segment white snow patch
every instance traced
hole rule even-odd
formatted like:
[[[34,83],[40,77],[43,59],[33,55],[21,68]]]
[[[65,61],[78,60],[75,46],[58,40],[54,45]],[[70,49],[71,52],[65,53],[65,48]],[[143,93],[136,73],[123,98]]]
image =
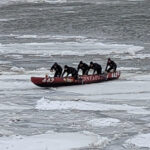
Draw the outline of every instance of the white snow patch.
[[[113,126],[117,126],[120,122],[120,120],[113,118],[101,118],[97,119],[94,119],[87,122],[87,124],[88,124],[94,127],[104,127]]]
[[[43,67],[41,68],[37,68],[36,71],[47,71],[47,69]]]
[[[1,137],[0,140],[0,149],[3,150],[42,150],[46,150],[50,149],[55,150],[67,150],[75,148],[80,148],[96,144],[97,144],[98,141],[100,146],[101,145],[107,142],[108,139],[104,138],[99,139],[98,136],[97,136],[93,134],[88,134],[76,132],[72,133],[59,133],[53,132],[49,133],[40,135],[28,136],[19,136],[5,137]]]
[[[13,134],[13,132],[8,130],[9,129],[2,129],[1,127],[0,131],[0,135],[1,135],[5,136],[3,135],[8,136]]]
[[[45,3],[45,2],[54,4],[55,3],[65,3],[68,1],[66,0],[2,0],[1,2],[0,0],[0,4],[3,5],[8,4],[21,3]]]
[[[17,37],[15,38],[30,38],[28,39],[32,38],[43,39],[48,38],[52,40],[74,40],[72,39],[77,40],[84,40],[87,38],[83,36],[72,36],[58,35],[13,35]]]
[[[13,67],[9,70],[16,72],[24,72],[26,70],[22,67],[17,67],[15,66]]]
[[[10,103],[5,104],[7,103],[3,104],[0,104],[0,110],[18,110],[31,109],[31,107],[27,106],[29,107],[21,106],[16,104]]]
[[[53,3],[66,3],[68,1],[66,0],[43,0],[44,2]]]
[[[142,2],[146,0],[144,0],[127,0],[130,2]]]
[[[150,54],[136,54],[132,55],[128,55],[126,56],[115,55],[114,58],[119,58],[123,60],[127,60],[138,59],[143,59],[141,60],[146,59],[150,59]]]
[[[1,65],[6,64],[10,64],[12,62],[8,61],[0,61],[0,64],[3,64]]]
[[[0,80],[0,85],[4,85],[2,86],[0,86],[0,90],[8,92],[8,91],[13,90],[11,91],[15,90],[13,91],[19,90],[23,90],[24,89],[25,90],[31,88],[33,88],[34,87],[32,83],[31,84],[31,80],[30,82],[28,78],[28,81],[27,79],[24,81],[19,80],[17,82],[16,79],[11,78],[9,82],[9,78],[5,79],[7,80]]]
[[[118,70],[125,71],[136,70],[140,70],[140,68],[128,67],[119,67]]]
[[[140,134],[132,138],[127,140],[126,142],[127,144],[131,144],[135,145],[139,147],[146,147],[150,148],[150,133],[146,133],[148,134]]]
[[[150,112],[145,110],[144,107],[136,107],[128,105],[116,105],[106,104],[90,102],[76,101],[50,101],[47,99],[45,99],[44,97],[37,101],[36,109],[43,110],[69,110],[67,109],[74,110],[85,110],[100,111],[104,111],[117,110],[121,110],[129,112],[127,113],[138,114],[150,114]]]
[[[8,58],[7,57],[15,59],[22,59],[24,57],[21,55],[7,55],[4,57]]]

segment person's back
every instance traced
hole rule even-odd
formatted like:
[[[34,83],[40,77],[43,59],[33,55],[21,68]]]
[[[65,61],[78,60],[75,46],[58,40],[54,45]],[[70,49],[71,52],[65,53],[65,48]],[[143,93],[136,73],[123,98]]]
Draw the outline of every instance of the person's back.
[[[64,71],[62,75],[63,77],[66,72],[68,74],[66,76],[68,77],[69,74],[71,74],[73,78],[74,77],[76,80],[78,77],[78,72],[75,68],[67,66],[66,64],[64,67]]]
[[[112,60],[111,59],[108,63],[111,67],[114,66],[116,66],[116,63]]]
[[[105,71],[110,72],[112,69],[115,73],[116,71],[117,65],[114,61],[109,58],[108,59]],[[108,67],[109,67],[109,68],[108,69]]]
[[[88,75],[89,67],[85,62],[84,64],[81,60],[78,66],[77,70],[78,72],[80,68],[82,71],[82,75]]]
[[[100,64],[96,63],[90,62],[90,69],[91,69],[95,70],[93,72],[94,75],[95,73],[96,71],[99,76],[102,72],[102,68]]]
[[[71,67],[68,66],[67,69],[68,74],[71,74],[77,72],[77,70],[75,68]]]
[[[54,77],[60,77],[62,73],[62,67],[56,63],[54,63],[50,70],[51,71],[53,71],[54,69],[55,73]]]

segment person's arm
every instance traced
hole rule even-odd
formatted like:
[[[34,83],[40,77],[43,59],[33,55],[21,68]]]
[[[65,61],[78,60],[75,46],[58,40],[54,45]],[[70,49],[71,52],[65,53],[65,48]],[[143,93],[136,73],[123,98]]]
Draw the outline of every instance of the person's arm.
[[[79,72],[80,67],[78,64],[77,72],[78,70]]]
[[[62,74],[62,78],[66,72],[65,69]]]
[[[53,66],[50,68],[50,72],[53,71],[54,67]]]
[[[66,76],[67,78],[69,74],[68,71]]]
[[[94,75],[96,70],[94,69],[93,68],[94,72],[93,70],[93,75]]]
[[[106,72],[108,67],[108,62],[105,69]]]
[[[59,72],[59,69],[57,68],[54,69],[56,70],[54,71]]]

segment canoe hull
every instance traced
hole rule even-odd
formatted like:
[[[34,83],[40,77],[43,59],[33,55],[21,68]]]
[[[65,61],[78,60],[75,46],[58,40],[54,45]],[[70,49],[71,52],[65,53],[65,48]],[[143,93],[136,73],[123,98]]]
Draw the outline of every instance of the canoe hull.
[[[55,87],[66,86],[77,85],[88,84],[102,82],[112,80],[118,79],[119,78],[121,73],[119,72],[110,73],[112,72],[109,73],[100,75],[87,75],[79,76],[79,78],[80,79],[76,80],[72,77],[63,77],[59,78],[59,77],[52,78],[47,76],[45,77],[31,77],[31,81],[36,85],[42,87]]]

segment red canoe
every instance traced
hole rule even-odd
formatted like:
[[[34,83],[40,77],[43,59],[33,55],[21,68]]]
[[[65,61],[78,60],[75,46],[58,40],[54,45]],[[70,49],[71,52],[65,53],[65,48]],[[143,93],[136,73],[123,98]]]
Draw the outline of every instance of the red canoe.
[[[87,75],[79,76],[79,78],[80,79],[76,80],[72,77],[54,77],[56,78],[45,76],[47,77],[31,77],[31,81],[36,85],[42,87],[55,87],[64,86],[77,85],[86,84],[102,82],[112,80],[117,79],[119,78],[121,73],[119,72],[110,72],[110,73],[99,75]]]

